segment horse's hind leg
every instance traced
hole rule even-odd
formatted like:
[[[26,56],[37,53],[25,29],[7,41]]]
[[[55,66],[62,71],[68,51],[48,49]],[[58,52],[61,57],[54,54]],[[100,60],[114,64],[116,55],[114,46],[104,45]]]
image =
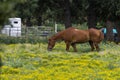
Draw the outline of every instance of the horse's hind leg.
[[[97,42],[95,42],[95,46],[97,51],[101,50],[100,49]]]
[[[66,45],[66,51],[69,51],[70,46],[70,42],[65,41]]]
[[[93,51],[95,49],[93,41],[89,41],[89,43],[91,47],[91,51]]]
[[[77,52],[76,45],[77,44],[73,43],[71,44],[72,48],[73,46],[74,52]]]

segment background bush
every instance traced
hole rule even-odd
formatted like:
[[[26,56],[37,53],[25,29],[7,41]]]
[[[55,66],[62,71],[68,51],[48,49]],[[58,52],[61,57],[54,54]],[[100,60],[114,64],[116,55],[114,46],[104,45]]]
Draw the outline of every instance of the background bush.
[[[4,36],[0,36],[0,43],[10,44],[21,43],[34,43],[47,42],[48,37],[36,37],[32,36],[26,37],[16,37]]]

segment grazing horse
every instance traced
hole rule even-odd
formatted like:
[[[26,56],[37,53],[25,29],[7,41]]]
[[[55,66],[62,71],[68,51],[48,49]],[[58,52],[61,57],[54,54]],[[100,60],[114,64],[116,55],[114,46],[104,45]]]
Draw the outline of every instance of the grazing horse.
[[[69,51],[70,45],[72,46],[75,52],[77,52],[76,45],[76,43],[82,43],[89,42],[89,43],[91,47],[92,52],[96,47],[97,52],[98,51],[100,50],[98,45],[104,38],[104,37],[103,33],[99,30],[93,28],[86,30],[80,30],[73,27],[69,27],[71,28],[68,28],[64,30],[59,32],[53,36],[49,38],[48,43],[48,48],[47,48],[50,52],[52,50],[55,45],[55,42],[58,40],[63,40],[66,44],[66,51]]]

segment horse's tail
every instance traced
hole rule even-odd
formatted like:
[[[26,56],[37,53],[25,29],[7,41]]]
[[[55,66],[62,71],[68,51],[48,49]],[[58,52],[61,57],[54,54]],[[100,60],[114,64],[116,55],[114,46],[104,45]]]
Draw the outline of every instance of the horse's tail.
[[[104,35],[102,31],[100,29],[100,35],[99,38],[101,42],[104,38]]]

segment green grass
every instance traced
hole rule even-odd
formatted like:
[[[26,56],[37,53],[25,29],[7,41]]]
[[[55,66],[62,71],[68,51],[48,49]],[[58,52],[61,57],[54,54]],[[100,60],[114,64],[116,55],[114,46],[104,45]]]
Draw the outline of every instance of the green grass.
[[[120,78],[120,45],[117,45],[113,43],[109,43],[109,44],[104,43],[100,44],[100,46],[101,50],[98,52],[94,51],[90,51],[90,45],[89,47],[88,43],[82,44],[78,44],[77,46],[78,52],[73,52],[72,46],[70,49],[70,52],[65,51],[65,43],[61,42],[59,43],[57,43],[52,52],[47,51],[47,43],[33,44],[0,44],[0,58],[2,58],[2,67],[0,68],[1,80],[119,80]]]

